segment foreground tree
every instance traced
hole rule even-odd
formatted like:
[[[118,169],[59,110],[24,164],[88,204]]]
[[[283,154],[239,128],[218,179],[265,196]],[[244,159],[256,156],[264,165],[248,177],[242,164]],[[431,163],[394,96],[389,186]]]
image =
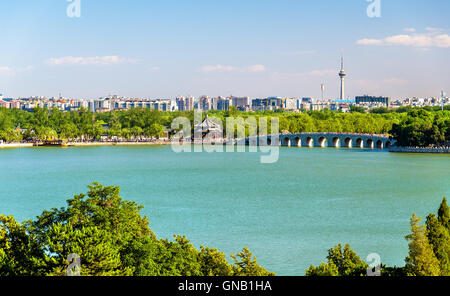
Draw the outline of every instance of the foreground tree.
[[[306,276],[362,276],[366,275],[368,267],[367,263],[361,260],[359,256],[352,250],[348,244],[344,248],[342,251],[342,245],[340,244],[333,248],[328,251],[328,257],[327,255],[328,263],[323,263],[318,267],[311,266],[306,272]]]
[[[25,227],[19,223],[11,216],[7,217],[3,215],[0,215],[0,275],[5,276],[34,276],[39,275],[39,270],[42,264],[44,256],[36,241],[28,233]]]
[[[436,257],[439,262],[440,270],[440,275],[445,276],[450,276],[450,235],[448,229],[441,224],[434,214],[430,214],[427,218],[426,222],[427,232],[427,237],[429,242]]]
[[[419,225],[421,219],[414,214],[412,215],[411,222],[411,234],[405,237],[409,242],[409,256],[405,259],[406,263],[406,271],[409,276],[440,276],[440,269],[439,262],[434,253],[432,246],[429,242],[427,235],[427,229],[423,226]]]
[[[441,276],[450,276],[450,240],[449,217],[449,209],[446,198],[444,198],[439,207],[438,211],[438,215],[436,218],[435,214],[430,214],[427,218],[426,222],[427,232],[427,237],[433,249],[434,254],[439,262]]]
[[[88,276],[228,276],[236,275],[249,276],[273,275],[258,264],[251,252],[246,248],[238,256],[241,260],[235,259],[235,265],[230,264],[226,259],[224,254],[214,249],[202,246],[200,252],[183,236],[175,236],[175,240],[160,239],[151,231],[147,217],[142,217],[140,213],[143,207],[133,202],[124,200],[120,196],[120,188],[113,186],[106,187],[97,183],[92,183],[87,194],[80,194],[67,201],[68,207],[43,212],[35,221],[27,221],[22,225],[10,217],[0,216],[0,276],[35,275],[61,276],[65,275],[70,264],[67,260],[70,254],[77,254],[81,259],[81,275]]]
[[[266,270],[258,264],[256,259],[247,247],[242,251],[236,255],[231,255],[236,265],[233,268],[233,274],[236,276],[275,276],[275,274]]]

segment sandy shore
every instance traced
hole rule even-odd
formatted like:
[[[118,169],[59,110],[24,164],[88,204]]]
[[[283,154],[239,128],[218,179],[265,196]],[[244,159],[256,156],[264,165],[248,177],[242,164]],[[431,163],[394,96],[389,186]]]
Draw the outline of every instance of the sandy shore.
[[[69,143],[69,146],[83,147],[86,146],[140,146],[138,145],[144,146],[148,145],[149,146],[153,146],[166,145],[171,144],[171,142],[163,141],[156,141],[154,142],[116,142],[118,143],[112,142],[83,142]]]
[[[153,142],[120,142],[116,143],[112,142],[83,142],[69,143],[69,146],[77,147],[96,146],[154,146],[167,145],[171,144],[171,142],[165,141],[157,141]],[[33,147],[33,143],[9,143],[7,144],[0,144],[0,149],[5,148],[28,148]]]
[[[3,148],[22,148],[33,147],[33,144],[31,143],[12,143],[8,144],[0,144],[0,149]]]

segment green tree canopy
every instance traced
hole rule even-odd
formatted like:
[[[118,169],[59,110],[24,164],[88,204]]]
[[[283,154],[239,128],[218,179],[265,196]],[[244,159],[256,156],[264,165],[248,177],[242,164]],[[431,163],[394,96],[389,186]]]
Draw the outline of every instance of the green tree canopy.
[[[251,252],[246,248],[235,257],[235,264],[228,263],[224,254],[216,249],[201,246],[199,251],[185,236],[175,236],[174,241],[158,239],[149,227],[148,219],[140,214],[142,207],[134,202],[123,200],[120,196],[120,188],[116,186],[104,186],[94,182],[89,188],[88,193],[76,195],[67,201],[67,207],[45,211],[33,221],[26,221],[22,224],[15,221],[13,217],[0,216],[0,275],[39,275],[56,276],[65,275],[70,264],[67,260],[69,255],[76,254],[81,257],[81,275],[88,276],[238,276],[250,276],[273,275],[258,264]]]
[[[405,259],[406,263],[406,270],[409,276],[440,276],[440,269],[439,262],[434,253],[432,246],[428,240],[426,227],[419,225],[421,220],[420,218],[413,214],[411,221],[411,234],[407,235],[406,238],[409,242],[409,256]]]

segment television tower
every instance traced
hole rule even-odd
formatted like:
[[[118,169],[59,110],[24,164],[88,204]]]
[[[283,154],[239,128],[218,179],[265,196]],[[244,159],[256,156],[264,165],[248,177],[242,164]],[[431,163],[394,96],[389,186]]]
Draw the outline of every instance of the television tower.
[[[321,85],[322,100],[323,102],[324,100],[324,95],[325,85],[323,82]]]
[[[341,53],[341,71],[339,72],[339,76],[341,81],[340,98],[342,100],[346,99],[345,98],[345,86],[344,82],[346,75],[345,71],[344,70],[344,59],[342,51]]]

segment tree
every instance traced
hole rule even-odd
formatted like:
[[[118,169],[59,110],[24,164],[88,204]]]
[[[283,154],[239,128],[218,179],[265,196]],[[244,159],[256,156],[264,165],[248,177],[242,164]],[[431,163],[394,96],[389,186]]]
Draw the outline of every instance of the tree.
[[[450,140],[448,136],[448,125],[447,121],[450,113],[446,111],[442,112],[433,112],[422,109],[413,109],[408,112],[408,114],[398,123],[393,124],[391,133],[397,141],[398,145],[403,146],[427,146],[439,144],[447,142]]]
[[[268,271],[258,264],[256,259],[247,247],[246,247],[240,252],[235,255],[231,255],[231,256],[235,263],[233,267],[233,274],[236,276],[275,276],[274,273]]]
[[[427,237],[430,244],[436,257],[439,262],[441,276],[450,276],[450,235],[448,229],[441,224],[434,214],[430,214],[427,218],[426,222],[427,232]]]
[[[0,139],[1,139],[7,142],[16,142],[22,140],[23,137],[20,131],[15,130],[11,129],[6,129],[8,130],[0,131]]]
[[[61,276],[66,274],[70,262],[66,261],[70,254],[76,254],[80,256],[81,260],[81,276],[128,276],[133,274],[134,268],[131,266],[123,266],[120,257],[120,250],[119,245],[115,244],[113,239],[114,233],[95,227],[84,227],[77,229],[70,224],[63,225],[58,223],[52,225],[47,234],[48,244],[48,251],[51,255],[46,259],[47,263],[47,275],[54,276]]]
[[[45,211],[34,221],[25,221],[22,225],[16,222],[13,217],[0,216],[0,276],[34,275],[58,276],[65,275],[70,264],[68,256],[76,253],[81,259],[81,275],[86,276],[227,276],[235,275],[248,276],[274,275],[258,265],[255,258],[247,248],[235,258],[236,265],[230,264],[223,253],[215,249],[202,246],[199,252],[185,236],[175,236],[175,240],[158,239],[149,227],[148,219],[140,215],[141,206],[133,202],[124,200],[120,196],[120,188],[115,186],[104,186],[93,182],[87,194],[75,195],[73,199],[67,200],[67,207]]]
[[[198,256],[198,260],[200,264],[200,268],[201,272],[204,276],[233,276],[233,267],[229,263],[226,258],[224,253],[219,251],[214,248],[212,249],[208,247],[201,246],[201,250]]]
[[[53,129],[49,127],[41,126],[36,129],[36,133],[39,138],[39,139],[43,140],[52,139],[57,139],[58,135],[56,131]]]
[[[306,270],[306,276],[329,276],[327,277],[334,276],[340,276],[339,271],[336,265],[331,261],[327,263],[328,264],[322,262],[319,267],[316,267],[312,265],[311,264],[310,268]]]
[[[142,207],[133,202],[125,201],[119,196],[120,188],[112,186],[106,187],[94,182],[89,188],[88,195],[80,194],[67,201],[69,207],[44,212],[33,222],[28,220],[29,231],[34,234],[43,249],[56,254],[48,260],[48,272],[54,275],[56,266],[61,267],[70,252],[82,251],[91,254],[99,254],[104,251],[108,256],[103,259],[97,255],[97,259],[103,261],[102,266],[111,266],[105,269],[90,267],[86,274],[112,274],[107,269],[113,269],[114,264],[108,262],[117,257],[128,256],[128,251],[136,249],[129,246],[135,240],[146,238],[157,240],[155,235],[148,226],[148,219],[139,215]],[[117,274],[128,274],[133,266],[122,264],[117,270]],[[73,249],[62,249],[62,246],[73,246]],[[77,253],[81,255],[87,253]],[[93,241],[96,243],[88,243]],[[88,256],[85,260],[89,260]]]
[[[131,133],[129,129],[125,128],[123,129],[122,129],[121,133],[122,137],[123,137],[128,140],[131,138]]]
[[[175,241],[161,240],[155,261],[159,266],[159,275],[164,276],[202,276],[201,267],[198,258],[198,252],[184,236],[175,236]]]
[[[381,114],[385,114],[390,112],[390,110],[388,108],[384,107],[377,107],[379,108],[374,108],[369,111],[370,113]]]
[[[0,275],[7,276],[34,276],[39,275],[39,269],[43,261],[44,255],[37,243],[27,231],[26,227],[15,221],[15,219],[11,216],[7,217],[3,215],[0,215]]]
[[[405,259],[406,263],[406,271],[409,276],[440,276],[440,271],[439,262],[434,253],[432,247],[427,238],[427,229],[423,226],[419,225],[421,219],[414,214],[413,214],[410,225],[412,233],[405,237],[409,242],[409,256]]]
[[[366,109],[362,107],[353,105],[350,108],[351,112],[354,113],[366,113]]]
[[[164,135],[164,126],[161,125],[157,123],[155,123],[150,126],[150,135],[153,137],[159,138]]]
[[[73,139],[77,138],[79,132],[75,124],[70,122],[68,123],[66,123],[61,126],[60,137],[62,138],[69,139]]]
[[[443,201],[442,201],[438,210],[438,219],[440,223],[450,231],[450,210],[447,204],[447,199],[444,197]]]
[[[133,136],[135,140],[137,137],[142,135],[143,131],[143,129],[142,128],[138,126],[134,126],[131,130],[131,133]]]
[[[346,244],[343,251],[341,246],[343,245],[339,244],[333,248],[328,250],[328,263],[323,263],[318,267],[311,266],[306,272],[307,275],[312,276],[362,276],[366,275],[368,267],[367,263],[361,260],[359,256],[351,249],[350,245]]]

